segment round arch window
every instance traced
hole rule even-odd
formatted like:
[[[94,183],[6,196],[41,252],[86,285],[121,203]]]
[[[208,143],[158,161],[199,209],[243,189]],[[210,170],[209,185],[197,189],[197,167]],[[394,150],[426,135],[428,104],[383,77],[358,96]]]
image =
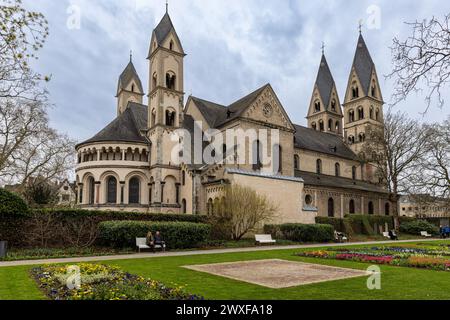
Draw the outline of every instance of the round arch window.
[[[313,200],[313,199],[311,195],[306,195],[305,200],[306,205],[310,206],[311,204],[312,206]]]

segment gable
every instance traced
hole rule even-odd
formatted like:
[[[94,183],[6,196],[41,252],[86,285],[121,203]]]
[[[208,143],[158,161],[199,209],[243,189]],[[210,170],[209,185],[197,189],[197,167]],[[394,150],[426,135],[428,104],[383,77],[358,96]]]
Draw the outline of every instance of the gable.
[[[259,121],[286,128],[290,130],[294,130],[294,127],[292,123],[278,98],[270,85],[267,85],[265,88],[246,109],[242,114],[241,117],[253,120]]]

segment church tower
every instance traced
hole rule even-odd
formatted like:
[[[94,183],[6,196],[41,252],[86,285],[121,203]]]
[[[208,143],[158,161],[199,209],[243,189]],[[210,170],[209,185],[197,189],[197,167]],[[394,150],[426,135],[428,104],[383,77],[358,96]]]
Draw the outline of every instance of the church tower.
[[[377,126],[382,128],[384,124],[383,117],[383,106],[384,104],[381,91],[375,66],[363,37],[360,33],[358,40],[356,51],[347,86],[344,104],[345,123],[344,130],[344,136],[351,149],[358,155],[363,151],[366,140],[366,136],[372,126]]]
[[[147,136],[151,143],[150,170],[151,179],[150,188],[150,207],[153,212],[178,213],[181,206],[179,194],[181,183],[181,170],[172,158],[172,151],[176,143],[171,138],[172,132],[182,126],[183,122],[184,92],[184,61],[185,53],[167,10],[162,19],[152,33],[148,57],[149,63],[149,86],[148,131]]]
[[[326,59],[324,54],[322,54],[320,65],[311,100],[307,118],[308,122],[308,127],[319,131],[342,135],[342,131],[343,127],[342,120],[343,117],[339,99],[335,83]]]
[[[116,97],[117,99],[117,114],[118,116],[124,112],[129,102],[133,102],[141,104],[143,103],[143,95],[144,97],[143,87],[140,79],[133,64],[132,60],[132,56],[130,54],[130,61],[122,73],[119,78]]]

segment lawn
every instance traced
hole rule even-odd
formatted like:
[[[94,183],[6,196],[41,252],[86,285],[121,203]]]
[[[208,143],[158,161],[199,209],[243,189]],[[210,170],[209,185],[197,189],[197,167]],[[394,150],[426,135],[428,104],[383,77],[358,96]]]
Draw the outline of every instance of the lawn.
[[[298,261],[364,270],[372,264],[349,261],[329,260],[294,256],[299,250],[289,250],[203,255],[198,256],[166,257],[137,260],[127,260],[108,262],[103,263],[117,266],[128,272],[157,280],[168,285],[184,285],[189,292],[201,295],[209,299],[308,299],[368,299],[372,300],[383,299],[450,299],[450,272],[426,270],[411,268],[382,265],[382,290],[367,290],[366,283],[367,278],[356,278],[282,289],[272,289],[186,269],[182,266],[191,265],[251,260],[272,259],[281,259],[293,261]],[[45,299],[28,274],[31,267],[9,267],[0,269],[0,299]],[[450,245],[448,240],[447,242],[436,242]]]

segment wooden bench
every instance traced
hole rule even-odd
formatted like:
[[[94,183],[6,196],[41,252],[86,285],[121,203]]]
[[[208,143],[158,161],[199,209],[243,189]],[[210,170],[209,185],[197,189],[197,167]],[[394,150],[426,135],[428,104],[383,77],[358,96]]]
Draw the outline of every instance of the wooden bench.
[[[136,238],[136,246],[140,254],[141,250],[148,250],[152,249],[151,247],[147,245],[147,239],[145,238]],[[165,251],[166,247],[165,243],[164,245],[156,245],[155,244],[154,249],[160,249],[163,251]]]
[[[271,235],[269,234],[265,235],[255,235],[255,240],[257,245],[260,244],[275,244],[276,242],[276,240],[273,240]]]
[[[433,236],[430,234],[429,235],[427,231],[421,231],[421,236],[429,238]]]

